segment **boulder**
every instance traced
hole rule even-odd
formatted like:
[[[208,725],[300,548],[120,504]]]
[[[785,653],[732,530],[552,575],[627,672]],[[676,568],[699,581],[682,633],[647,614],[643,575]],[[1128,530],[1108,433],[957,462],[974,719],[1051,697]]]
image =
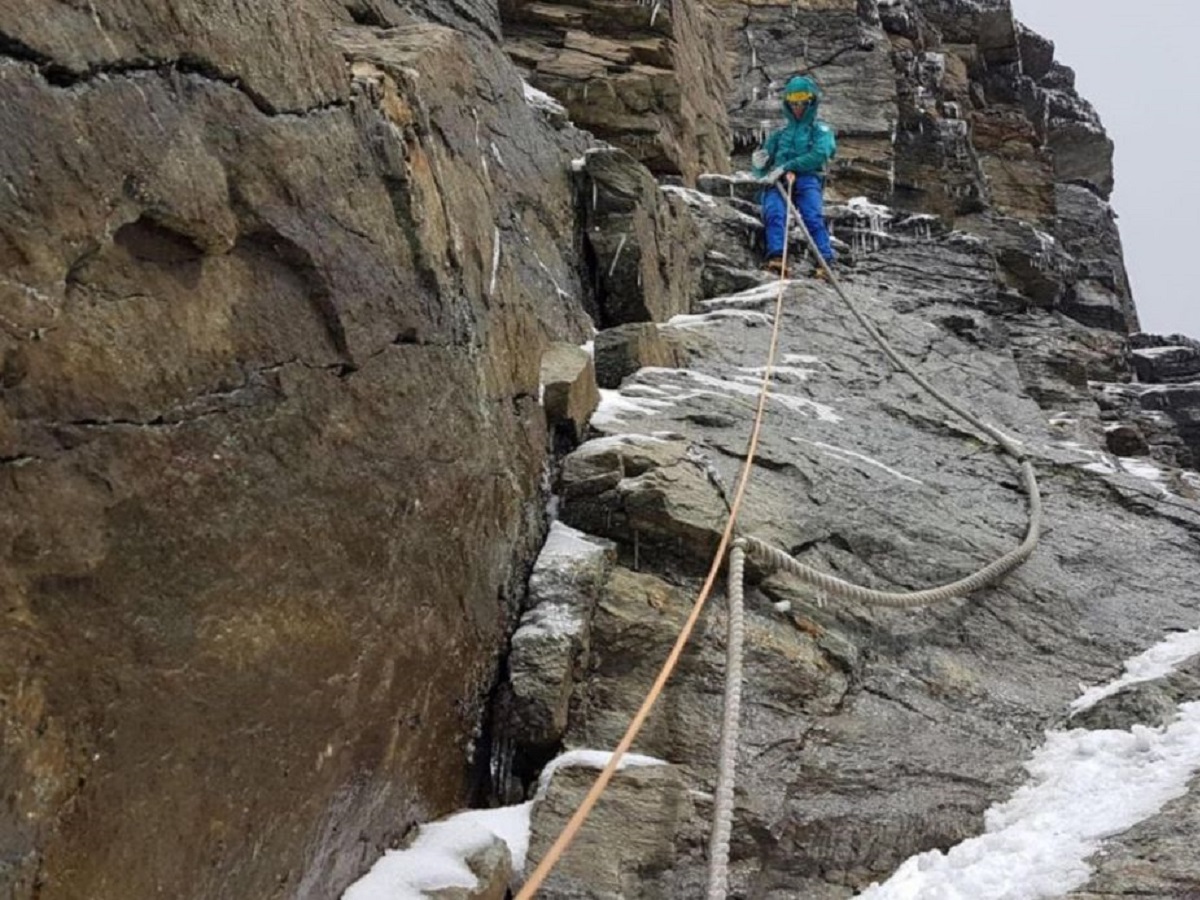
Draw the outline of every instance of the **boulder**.
[[[594,346],[596,374],[600,386],[606,388],[618,388],[624,377],[641,368],[649,366],[673,368],[684,362],[682,349],[654,323],[633,323],[599,331],[596,337]]]
[[[676,857],[677,831],[690,818],[692,802],[680,771],[671,765],[633,765],[616,772],[600,802],[545,883],[543,893],[548,897],[617,899],[647,896],[642,892],[669,871]],[[586,795],[598,773],[590,767],[566,766],[557,769],[533,807],[529,855],[530,868],[541,859]]]
[[[541,365],[541,380],[547,425],[552,433],[563,433],[571,444],[578,443],[586,431],[588,422],[599,402],[595,368],[591,354],[576,345],[564,343],[556,343],[549,346],[543,354]]]
[[[703,460],[690,454],[688,442],[671,436],[645,439],[601,438],[587,442],[565,459],[561,479],[561,520],[575,528],[618,541],[623,555],[632,554],[635,560],[647,561],[665,556],[688,567],[706,566],[724,528],[727,505],[721,487],[712,480]]]
[[[567,725],[567,707],[577,676],[585,665],[593,610],[611,563],[611,544],[584,534],[555,521],[530,577],[528,606],[513,637],[509,663],[509,682],[512,696],[511,717],[506,727],[518,746],[536,752],[555,747],[561,740]]]
[[[1143,335],[1140,341],[1131,342],[1133,367],[1139,381],[1150,384],[1177,383],[1183,384],[1200,380],[1200,342],[1170,344],[1151,339]]]

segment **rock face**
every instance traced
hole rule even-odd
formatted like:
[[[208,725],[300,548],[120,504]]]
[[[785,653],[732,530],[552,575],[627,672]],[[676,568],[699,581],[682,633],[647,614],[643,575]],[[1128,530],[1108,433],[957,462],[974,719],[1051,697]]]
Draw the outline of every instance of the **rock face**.
[[[594,314],[602,328],[638,322],[659,322],[689,311],[699,278],[694,225],[686,202],[673,192],[663,192],[647,170],[622,150],[593,149],[575,164],[579,172],[580,202],[584,209],[583,243],[593,275]]]
[[[1133,336],[1138,323],[1111,208],[1111,145],[1047,40],[1017,25],[1007,2],[801,3],[775,6],[719,4],[739,73],[728,104],[738,151],[748,150],[775,111],[777,87],[801,59],[822,81],[845,150],[831,178],[829,216],[847,268],[844,282],[878,327],[927,378],[1018,438],[1034,460],[1047,502],[1047,528],[1035,557],[999,586],[943,606],[900,613],[831,601],[783,575],[751,573],[731,896],[847,898],[922,850],[948,847],[982,829],[984,811],[1023,781],[1022,763],[1047,728],[1066,727],[1078,685],[1108,681],[1126,658],[1174,630],[1194,627],[1200,606],[1195,548],[1200,540],[1200,479],[1193,470],[1194,346],[1183,337]],[[667,330],[687,336],[687,356],[622,373],[591,423],[598,436],[566,457],[557,484],[563,522],[614,542],[618,563],[585,599],[590,643],[575,668],[561,746],[609,748],[620,739],[690,608],[744,455],[776,291],[755,274],[757,186],[737,176],[705,175],[686,198],[701,262],[700,303]],[[830,289],[810,282],[787,285],[779,364],[739,527],[812,564],[866,586],[899,591],[962,578],[1017,544],[1027,522],[1018,478],[969,427],[955,421],[892,368]],[[563,879],[549,882],[546,897],[702,896],[724,665],[724,611],[717,593],[634,748],[677,767],[692,797],[634,884],[616,879],[625,831],[605,811]],[[1189,889],[1189,795],[1120,840],[1079,896],[1127,896]],[[1094,711],[1091,727],[1159,726],[1200,693],[1194,677],[1181,677],[1167,687],[1134,691]],[[543,800],[533,810],[535,845],[545,847],[567,812]],[[1143,863],[1160,852],[1170,864],[1151,877]]]
[[[4,626],[0,631],[0,894],[17,898],[334,896],[412,824],[466,803],[473,741],[539,538],[546,429],[537,398],[541,349],[550,339],[581,343],[591,334],[571,241],[575,217],[569,160],[586,143],[545,123],[484,21],[472,32],[418,22],[387,4],[358,4],[355,16],[397,25],[378,31],[329,3],[172,4],[123,3],[88,12],[19,2],[0,5],[4,110],[0,164],[7,187],[0,208],[3,399],[0,409],[0,536]]]
[[[535,0],[500,0],[500,10],[505,32],[505,46],[516,63],[527,71],[530,83],[561,101],[575,123],[632,155],[657,175],[680,175],[691,184],[701,172],[728,170],[729,135],[724,106],[728,75],[723,54],[712,49],[721,45],[719,26],[706,5],[662,0],[577,0],[571,3],[546,3]]]
[[[1111,208],[1111,143],[1047,40],[1017,25],[1006,0],[799,0],[781,4],[386,0],[57,4],[0,1],[0,470],[0,893],[21,900],[335,896],[412,827],[487,795],[521,800],[559,748],[612,746],[683,620],[723,528],[763,369],[776,290],[759,272],[758,184],[730,173],[778,116],[778,87],[799,65],[820,79],[842,147],[829,183],[830,217],[853,294],[922,374],[1022,440],[1043,479],[1049,525],[1037,555],[1004,584],[957,603],[906,613],[832,603],[779,574],[751,571],[745,713],[732,882],[738,896],[845,898],[913,854],[979,832],[983,811],[1020,781],[1026,749],[1062,722],[1080,682],[1102,682],[1166,630],[1192,628],[1200,611],[1200,474],[1200,364],[1190,338],[1141,336]],[[780,356],[740,527],[805,560],[870,586],[901,589],[965,575],[1013,545],[1026,525],[1018,478],[976,433],[931,404],[891,368],[826,286],[788,284]],[[628,770],[545,897],[701,896],[723,670],[723,611],[712,603],[638,746],[671,765]],[[1084,890],[1097,897],[1174,889],[1194,877],[1177,833],[1195,818],[1190,796],[1129,835]],[[589,780],[562,769],[534,805],[532,857],[544,852]],[[1196,693],[1186,679],[1104,713],[1159,718]],[[484,897],[504,894],[507,856],[474,859]],[[1156,855],[1180,862],[1145,878],[1138,861]],[[601,393],[581,345],[594,339]]]

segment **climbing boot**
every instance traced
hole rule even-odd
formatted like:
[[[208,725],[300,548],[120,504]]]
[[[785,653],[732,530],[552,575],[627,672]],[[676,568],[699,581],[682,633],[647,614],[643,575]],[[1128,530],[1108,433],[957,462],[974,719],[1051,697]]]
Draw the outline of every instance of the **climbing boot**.
[[[767,259],[763,267],[764,271],[777,275],[783,275],[783,258],[779,256],[773,256]]]

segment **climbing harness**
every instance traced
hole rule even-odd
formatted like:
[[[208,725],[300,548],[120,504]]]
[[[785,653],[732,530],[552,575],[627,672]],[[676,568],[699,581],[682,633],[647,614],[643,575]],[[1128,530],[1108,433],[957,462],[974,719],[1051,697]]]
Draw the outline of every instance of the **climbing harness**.
[[[754,537],[733,535],[757,449],[779,341],[789,242],[785,239],[768,356],[759,393],[754,422],[725,529],[700,592],[661,671],[610,758],[579,807],[517,895],[516,900],[530,900],[574,838],[626,755],[676,666],[711,591],[726,552],[730,549],[726,681],[712,830],[709,845],[708,900],[724,900],[727,892],[729,847],[731,837],[742,675],[744,563],[747,555],[791,573],[830,596],[890,608],[910,608],[950,599],[985,587],[1012,571],[1030,556],[1038,543],[1042,520],[1041,500],[1033,465],[1018,443],[994,426],[988,424],[933,387],[900,356],[845,291],[832,267],[824,260],[790,197],[791,174],[788,190],[777,184],[787,203],[786,236],[793,218],[799,223],[807,245],[838,296],[890,360],[936,400],[989,437],[1020,466],[1028,495],[1029,523],[1022,544],[970,576],[939,587],[910,592],[884,592],[855,585],[808,566]]]

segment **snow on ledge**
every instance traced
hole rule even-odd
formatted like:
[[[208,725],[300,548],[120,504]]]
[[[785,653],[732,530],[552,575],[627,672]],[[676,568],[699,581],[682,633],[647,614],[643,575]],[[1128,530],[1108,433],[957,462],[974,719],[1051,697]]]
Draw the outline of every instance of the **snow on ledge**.
[[[516,806],[463,812],[440,821],[420,826],[416,840],[408,849],[388,851],[375,863],[367,874],[349,887],[342,895],[342,900],[427,900],[427,892],[454,887],[473,889],[479,881],[466,864],[466,859],[484,848],[496,837],[508,843],[515,872],[523,869],[528,847],[533,800]]]
[[[934,850],[911,857],[885,882],[874,884],[857,896],[863,900],[1039,900],[1059,897],[1084,885],[1093,873],[1087,861],[1101,848],[1102,842],[1157,814],[1168,802],[1186,794],[1193,775],[1200,770],[1200,702],[1182,704],[1174,722],[1158,729],[1135,724],[1129,731],[1072,729],[1047,733],[1046,741],[1026,765],[1031,780],[1004,803],[987,810],[984,834],[967,840],[945,852]],[[1086,692],[1072,706],[1084,709],[1129,683],[1162,676],[1200,650],[1200,629],[1173,635],[1126,664],[1127,674],[1109,685]]]
[[[567,112],[566,108],[552,96],[534,87],[527,82],[522,81],[524,98],[527,104],[537,110],[552,114],[566,116]]]
[[[579,749],[563,753],[549,762],[541,773],[535,800],[544,798],[548,790],[554,774],[562,768],[587,768],[601,770],[607,766],[613,754],[607,751]],[[664,765],[668,764],[665,760],[641,754],[626,753],[615,770],[620,771],[632,767],[642,767]]]
[[[1127,686],[1161,678],[1171,674],[1184,662],[1200,653],[1200,628],[1172,634],[1163,641],[1141,654],[1124,663],[1125,674],[1106,685],[1091,687],[1071,704],[1072,715],[1089,709],[1101,700],[1117,693]]]
[[[427,900],[427,892],[448,888],[476,888],[478,881],[464,860],[488,845],[494,837],[505,841],[511,853],[514,873],[519,874],[524,871],[530,838],[531,814],[535,802],[545,796],[554,773],[563,768],[580,767],[604,769],[612,755],[609,751],[577,750],[562,754],[547,764],[541,775],[535,799],[518,805],[495,809],[466,811],[437,822],[421,825],[416,839],[408,849],[389,851],[375,863],[367,874],[344,891],[341,900]],[[664,760],[638,754],[625,754],[617,768],[618,772],[630,767],[666,765]]]

